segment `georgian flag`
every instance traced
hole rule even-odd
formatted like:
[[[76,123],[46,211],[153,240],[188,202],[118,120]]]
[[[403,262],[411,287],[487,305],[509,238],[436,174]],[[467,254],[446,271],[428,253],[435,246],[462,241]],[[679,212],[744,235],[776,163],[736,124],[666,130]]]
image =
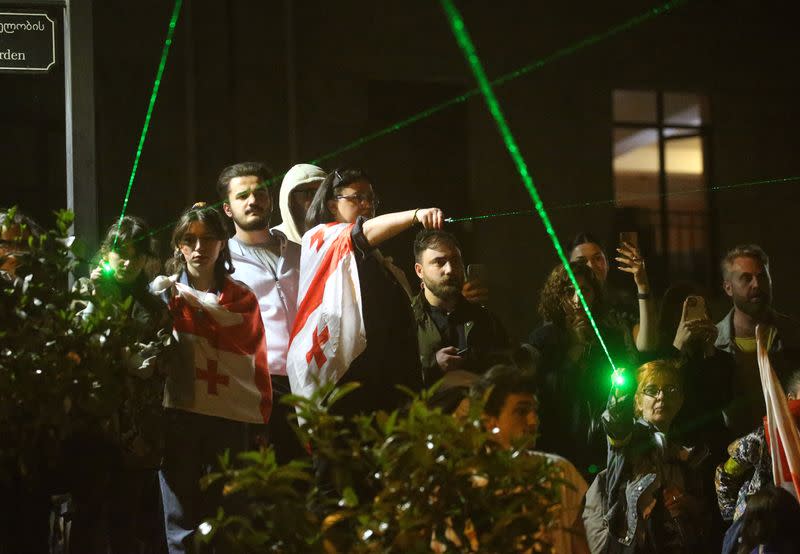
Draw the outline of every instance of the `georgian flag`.
[[[298,310],[291,336],[287,364],[287,372],[293,394],[309,397],[315,391],[319,383],[338,382],[346,372],[353,360],[366,349],[366,332],[363,318],[359,276],[351,236],[353,225],[342,223],[321,224],[304,234],[302,241]]]
[[[272,392],[267,363],[267,354],[264,329],[257,299],[251,289],[227,277],[220,294],[202,292],[182,283],[165,282],[163,277],[153,282],[152,290],[157,293],[174,285],[176,294],[170,298],[168,305],[174,321],[174,333],[187,357],[187,367],[171,373],[164,399],[164,406],[248,423],[268,423],[272,406]]]
[[[800,499],[800,434],[788,406],[788,399],[781,385],[774,372],[769,359],[766,342],[761,335],[761,325],[756,329],[757,345],[757,352],[759,368],[766,407],[766,423],[765,430],[770,452],[775,485],[784,488],[793,494],[795,498]]]

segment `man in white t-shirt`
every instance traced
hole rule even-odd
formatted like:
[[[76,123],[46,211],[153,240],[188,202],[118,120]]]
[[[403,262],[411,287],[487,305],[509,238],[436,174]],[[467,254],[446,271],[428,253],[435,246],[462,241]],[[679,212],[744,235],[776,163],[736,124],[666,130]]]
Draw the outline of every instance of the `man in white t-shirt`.
[[[531,373],[512,366],[495,366],[484,375],[476,386],[476,393],[488,392],[483,409],[484,425],[493,435],[496,442],[503,448],[510,448],[523,437],[535,435],[539,423],[535,393],[535,376]],[[555,525],[549,532],[549,539],[556,554],[589,554],[581,516],[583,498],[588,488],[587,483],[571,462],[558,455],[532,450],[531,455],[543,456],[553,464],[558,482],[560,500]]]
[[[256,162],[243,162],[224,168],[217,181],[217,190],[223,202],[223,211],[234,222],[235,234],[229,240],[229,247],[235,271],[233,277],[249,286],[258,298],[265,331],[268,365],[273,389],[273,413],[268,427],[269,443],[273,445],[279,462],[283,463],[303,455],[303,450],[287,421],[291,409],[279,401],[290,390],[286,369],[286,356],[297,307],[299,277],[300,245],[288,237],[286,231],[287,224],[270,230],[269,225],[274,203],[267,186],[273,174],[263,164]],[[316,168],[321,175],[312,175],[305,188],[313,188],[315,177],[324,178],[324,173]],[[307,178],[314,172],[305,167],[301,177]],[[291,202],[290,194],[280,196],[282,201]],[[296,228],[291,221],[291,228],[296,235]],[[254,435],[258,437],[261,433],[257,430]]]

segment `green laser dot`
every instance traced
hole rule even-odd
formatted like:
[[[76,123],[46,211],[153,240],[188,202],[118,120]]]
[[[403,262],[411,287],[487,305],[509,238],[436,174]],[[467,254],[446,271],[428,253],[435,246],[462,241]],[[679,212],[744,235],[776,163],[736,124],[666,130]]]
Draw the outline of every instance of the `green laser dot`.
[[[101,271],[106,274],[110,274],[114,272],[114,270],[109,262],[105,261],[101,263]]]

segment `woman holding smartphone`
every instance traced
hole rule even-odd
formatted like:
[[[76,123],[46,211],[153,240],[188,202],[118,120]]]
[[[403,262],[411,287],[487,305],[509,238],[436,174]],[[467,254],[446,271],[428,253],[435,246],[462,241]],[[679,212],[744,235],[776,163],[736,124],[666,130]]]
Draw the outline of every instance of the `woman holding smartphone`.
[[[656,313],[655,301],[652,294],[645,261],[640,251],[638,243],[638,234],[634,232],[620,233],[620,243],[616,250],[615,260],[618,264],[618,270],[632,275],[637,291],[638,315],[627,307],[628,302],[615,290],[610,290],[607,283],[609,270],[608,259],[599,241],[593,236],[587,233],[579,233],[574,239],[569,249],[570,261],[580,261],[588,265],[604,288],[608,307],[606,317],[611,325],[625,324],[634,337],[636,349],[640,352],[653,352],[658,348],[658,341],[655,317]]]

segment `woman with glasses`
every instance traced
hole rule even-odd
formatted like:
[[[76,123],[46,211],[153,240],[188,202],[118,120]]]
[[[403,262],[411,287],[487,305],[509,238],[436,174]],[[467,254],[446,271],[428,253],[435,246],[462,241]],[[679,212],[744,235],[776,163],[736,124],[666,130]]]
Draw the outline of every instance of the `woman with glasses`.
[[[331,371],[337,384],[358,381],[361,386],[336,404],[334,411],[347,415],[376,412],[381,409],[391,410],[401,405],[407,397],[396,388],[398,384],[418,391],[423,385],[417,342],[416,327],[410,305],[408,284],[403,273],[382,256],[378,248],[380,244],[419,223],[426,228],[442,228],[444,220],[443,212],[437,208],[424,208],[374,216],[379,203],[370,178],[361,169],[339,169],[330,173],[321,184],[307,213],[307,232],[303,238],[298,316],[290,349],[290,376],[296,394],[313,378],[304,375],[341,363]],[[336,248],[352,254],[356,271],[354,280],[358,290],[352,300],[360,309],[349,316],[338,311],[329,311],[310,324],[317,339],[310,347],[303,343],[303,314],[312,310],[315,290],[312,282],[323,277],[324,271],[314,261],[314,256],[329,240],[331,233],[336,233]],[[353,318],[364,321],[357,334],[351,335],[335,332],[324,344],[317,334],[348,326]],[[344,350],[357,353],[354,358],[341,360],[336,355]]]
[[[697,469],[708,452],[686,447],[673,440],[670,433],[672,424],[683,403],[681,368],[673,361],[657,360],[642,365],[636,372],[635,391],[625,385],[625,375],[615,380],[603,421],[609,444],[608,465],[605,476],[605,519],[608,523],[608,553],[686,553],[707,552],[704,540],[710,524],[709,504],[702,494],[702,476]]]

